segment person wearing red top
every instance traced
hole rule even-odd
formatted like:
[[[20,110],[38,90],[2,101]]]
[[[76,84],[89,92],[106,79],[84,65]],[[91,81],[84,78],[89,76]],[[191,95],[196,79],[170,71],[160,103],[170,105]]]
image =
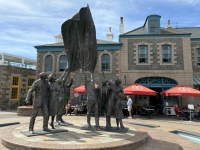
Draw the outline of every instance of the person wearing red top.
[[[180,120],[185,119],[183,120],[188,120],[188,116],[181,111],[180,110],[177,104],[176,106],[175,104],[174,109],[177,115],[178,113]]]

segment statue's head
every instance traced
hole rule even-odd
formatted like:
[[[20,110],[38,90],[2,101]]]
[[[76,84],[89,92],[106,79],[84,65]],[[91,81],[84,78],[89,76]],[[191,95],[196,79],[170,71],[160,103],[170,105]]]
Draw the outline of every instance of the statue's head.
[[[102,85],[105,85],[107,82],[108,81],[104,79],[102,82]]]
[[[48,76],[49,83],[50,82],[54,82],[56,79],[56,74],[52,73]]]
[[[115,81],[115,83],[116,85],[120,85],[122,82],[120,78],[117,78]]]
[[[39,74],[39,78],[43,80],[47,79],[47,74],[43,72]]]

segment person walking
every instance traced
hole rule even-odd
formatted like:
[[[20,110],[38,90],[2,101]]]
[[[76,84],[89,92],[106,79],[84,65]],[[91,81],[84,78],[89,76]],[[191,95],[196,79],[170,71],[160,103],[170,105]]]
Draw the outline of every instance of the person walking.
[[[132,100],[128,95],[127,97],[127,101],[128,99],[127,104],[129,115],[129,117],[127,118],[132,119],[132,112],[131,114],[132,108]]]

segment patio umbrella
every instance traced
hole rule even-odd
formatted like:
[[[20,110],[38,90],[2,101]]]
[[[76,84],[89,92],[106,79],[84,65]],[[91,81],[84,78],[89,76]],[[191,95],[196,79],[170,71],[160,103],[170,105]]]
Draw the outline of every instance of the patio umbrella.
[[[200,97],[200,91],[197,90],[190,87],[189,87],[182,85],[178,85],[174,87],[173,87],[162,92],[161,91],[161,95],[166,96],[181,96],[196,97]]]
[[[134,84],[125,88],[124,89],[124,94],[133,95],[141,95],[152,96],[156,96],[156,92],[146,87],[139,84]]]
[[[73,92],[76,93],[82,94],[86,94],[86,92],[85,85],[82,85],[78,87],[73,89]],[[95,88],[99,87],[98,86],[95,82]]]

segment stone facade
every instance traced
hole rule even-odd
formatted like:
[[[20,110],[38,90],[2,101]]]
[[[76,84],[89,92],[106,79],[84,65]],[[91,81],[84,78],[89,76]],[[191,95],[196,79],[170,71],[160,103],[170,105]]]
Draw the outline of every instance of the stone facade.
[[[196,49],[199,48],[200,48],[200,42],[199,41],[197,42],[192,41],[191,44],[191,48],[192,62],[192,68],[195,75],[199,75],[200,77],[200,66],[197,66],[197,61],[196,58],[197,60],[196,55],[197,57],[196,53]]]
[[[35,79],[35,70],[31,69],[22,68],[8,65],[9,66],[0,66],[0,104],[0,109],[16,109],[21,101],[25,100],[26,94],[28,90],[28,79],[31,78],[31,79]],[[17,99],[13,100],[11,100],[12,81],[13,77],[19,77],[19,84],[18,95]]]
[[[160,39],[153,38],[151,38],[146,39],[128,39],[128,55],[129,53],[128,60],[128,69],[131,70],[184,70],[183,53],[183,43],[181,38],[158,38]],[[167,44],[172,46],[172,63],[170,64],[161,64],[161,60],[160,59],[162,58],[161,53],[161,45],[165,45],[163,44]],[[149,59],[148,64],[139,64],[138,61],[138,46],[140,45],[148,45],[148,51]]]

